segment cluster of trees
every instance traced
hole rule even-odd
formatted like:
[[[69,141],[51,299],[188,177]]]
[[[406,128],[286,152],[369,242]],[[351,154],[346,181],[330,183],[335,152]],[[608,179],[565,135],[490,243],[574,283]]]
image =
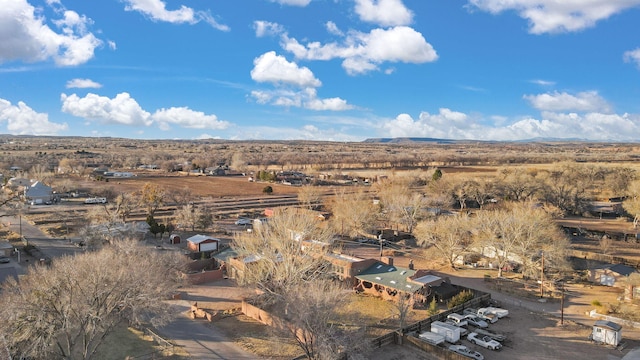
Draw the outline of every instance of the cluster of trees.
[[[182,258],[168,253],[150,251],[133,240],[121,240],[99,251],[89,252],[73,257],[58,258],[49,266],[34,266],[29,268],[28,273],[17,281],[10,279],[3,284],[0,294],[0,303],[6,304],[0,308],[0,348],[9,352],[10,358],[23,359],[90,359],[98,352],[106,337],[120,325],[141,326],[145,324],[162,325],[171,318],[170,308],[163,300],[175,293],[181,284],[181,271],[184,265]]]
[[[364,330],[362,326],[352,326],[346,327],[341,324],[358,322],[358,319],[346,319],[339,316],[339,311],[349,299],[345,295],[345,289],[331,279],[322,253],[329,249],[304,244],[302,240],[310,239],[329,244],[333,242],[334,232],[309,213],[290,208],[279,211],[267,222],[255,228],[253,232],[237,234],[233,242],[233,246],[240,256],[246,259],[246,270],[239,279],[240,284],[260,289],[262,295],[252,300],[261,307],[268,309],[275,315],[286,320],[287,324],[276,328],[277,333],[293,338],[309,359],[338,359],[343,354],[358,353]]]

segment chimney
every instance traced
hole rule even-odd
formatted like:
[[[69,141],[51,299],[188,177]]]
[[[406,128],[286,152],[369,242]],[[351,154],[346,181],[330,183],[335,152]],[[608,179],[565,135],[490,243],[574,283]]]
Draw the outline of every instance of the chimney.
[[[412,258],[409,263],[408,267],[410,270],[414,270],[414,264]]]
[[[393,257],[389,256],[383,258],[383,262],[390,266],[393,266]]]

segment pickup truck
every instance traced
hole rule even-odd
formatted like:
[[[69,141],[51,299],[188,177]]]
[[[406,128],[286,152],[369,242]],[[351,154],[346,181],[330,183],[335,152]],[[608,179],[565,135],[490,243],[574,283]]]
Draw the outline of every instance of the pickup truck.
[[[475,332],[471,332],[466,339],[475,344],[486,348],[492,350],[498,350],[502,348],[502,344],[488,336],[482,336]]]
[[[479,308],[476,313],[479,315],[485,315],[492,314],[496,315],[499,319],[503,318],[509,315],[509,311],[505,309],[494,307],[487,307],[483,308]]]
[[[492,313],[480,314],[477,309],[472,308],[468,308],[463,310],[463,314],[467,315],[471,314],[477,316],[486,321],[492,323],[494,323],[498,321],[498,316]]]

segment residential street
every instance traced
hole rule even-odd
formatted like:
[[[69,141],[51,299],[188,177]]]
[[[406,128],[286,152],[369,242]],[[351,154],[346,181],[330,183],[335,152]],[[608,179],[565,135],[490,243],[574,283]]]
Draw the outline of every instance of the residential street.
[[[75,246],[65,239],[57,239],[51,238],[40,230],[39,228],[31,224],[23,218],[21,222],[18,217],[12,216],[1,217],[1,221],[6,225],[8,225],[9,229],[17,234],[21,232],[24,238],[26,238],[29,243],[39,248],[41,252],[51,259],[62,256],[72,255],[79,252],[82,252],[82,249]],[[22,261],[23,265],[27,259],[26,259]]]

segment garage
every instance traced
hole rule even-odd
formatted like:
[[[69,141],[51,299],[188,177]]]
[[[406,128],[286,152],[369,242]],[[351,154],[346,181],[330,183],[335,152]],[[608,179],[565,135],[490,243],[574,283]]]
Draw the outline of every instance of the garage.
[[[190,250],[195,252],[214,251],[218,250],[219,246],[220,239],[219,239],[205,235],[197,234],[187,239],[187,246]]]

